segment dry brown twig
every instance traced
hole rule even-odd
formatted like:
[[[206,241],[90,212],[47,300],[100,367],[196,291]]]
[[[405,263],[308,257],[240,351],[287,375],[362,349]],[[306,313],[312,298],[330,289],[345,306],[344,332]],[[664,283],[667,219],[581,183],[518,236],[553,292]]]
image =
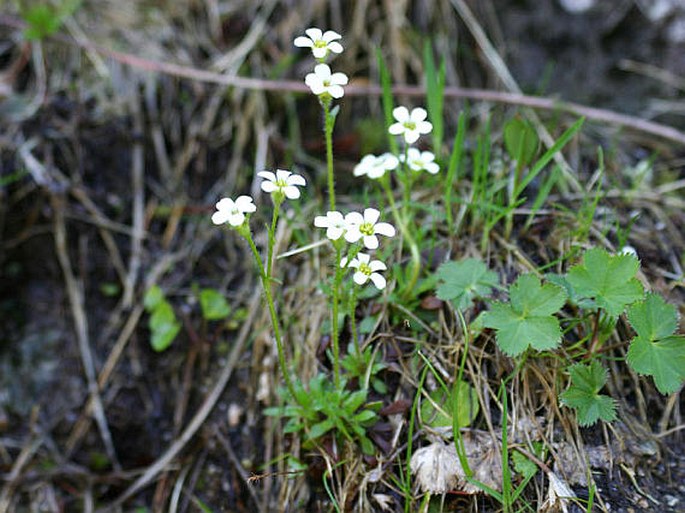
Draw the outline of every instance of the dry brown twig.
[[[487,101],[553,111],[564,112],[614,126],[627,128],[644,133],[685,146],[685,133],[673,127],[605,109],[601,109],[551,98],[533,96],[489,90],[464,88],[447,86],[444,91],[445,98],[469,99],[479,101]],[[302,81],[274,80],[227,75],[171,63],[151,60],[89,43],[84,49],[91,49],[127,65],[153,72],[163,73],[192,80],[229,86],[244,89],[278,92],[309,92],[307,87]],[[382,87],[374,85],[357,85],[352,83],[344,89],[347,96],[378,96],[382,94]],[[425,96],[425,90],[422,86],[397,85],[392,88],[395,95],[418,96]],[[0,16],[0,24],[20,28],[24,26],[21,21],[9,16]],[[82,47],[79,43],[64,37],[52,36],[56,39]]]

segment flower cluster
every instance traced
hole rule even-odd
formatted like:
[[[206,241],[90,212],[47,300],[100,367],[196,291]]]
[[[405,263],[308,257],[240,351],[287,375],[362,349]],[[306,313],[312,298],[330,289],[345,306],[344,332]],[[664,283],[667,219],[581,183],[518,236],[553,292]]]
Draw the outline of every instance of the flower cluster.
[[[353,172],[354,176],[367,176],[372,179],[378,179],[384,176],[386,172],[395,170],[401,163],[407,169],[413,172],[425,171],[431,174],[437,174],[441,168],[435,161],[435,154],[429,151],[422,151],[413,147],[407,147],[405,153],[398,156],[388,153],[377,156],[371,154],[364,156],[354,168]],[[426,120],[428,111],[419,107],[409,111],[408,107],[400,106],[393,109],[393,116],[396,122],[387,129],[391,135],[403,136],[406,145],[414,144],[420,137],[432,131],[432,124]]]
[[[275,173],[268,171],[260,171],[257,175],[265,179],[261,184],[261,189],[271,195],[274,202],[280,204],[284,198],[291,199],[297,199],[301,196],[298,187],[307,185],[304,177],[285,170],[277,169]],[[210,218],[215,225],[227,224],[234,228],[243,228],[247,226],[248,214],[256,212],[256,206],[252,197],[245,195],[241,195],[234,200],[226,197],[219,200],[216,204],[216,210]]]
[[[343,47],[338,41],[342,36],[336,32],[331,30],[324,32],[320,29],[312,27],[305,31],[306,36],[299,36],[294,41],[294,45],[298,47],[310,48],[313,55],[319,62],[315,67],[313,72],[306,75],[305,84],[311,89],[312,93],[318,96],[321,101],[328,104],[331,100],[343,97],[344,91],[342,86],[347,85],[349,79],[344,73],[338,72],[333,73],[325,61],[331,53],[338,54],[342,53]]]
[[[363,247],[369,250],[376,250],[379,246],[378,235],[393,237],[396,233],[395,229],[391,224],[384,222],[379,222],[380,212],[373,208],[366,208],[363,213],[351,212],[344,216],[339,211],[330,211],[324,216],[317,216],[314,220],[314,226],[321,228],[326,228],[326,237],[336,242],[342,238],[349,243],[353,244],[361,241]],[[362,285],[370,279],[378,289],[383,289],[386,284],[385,279],[377,272],[388,268],[379,260],[370,261],[370,255],[359,252],[352,258],[344,257],[339,264],[344,268],[349,267],[357,269],[353,278],[356,284]]]

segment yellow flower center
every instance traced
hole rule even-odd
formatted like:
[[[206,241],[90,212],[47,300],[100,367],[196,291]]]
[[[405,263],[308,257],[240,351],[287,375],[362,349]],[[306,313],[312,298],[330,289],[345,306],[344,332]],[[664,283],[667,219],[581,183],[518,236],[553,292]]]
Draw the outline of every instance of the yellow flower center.
[[[411,121],[404,122],[404,127],[409,130],[415,130],[416,128],[416,123],[415,123]]]
[[[358,271],[366,275],[366,276],[370,276],[372,273],[372,271],[369,265],[365,263],[360,263],[359,268],[358,266]]]
[[[374,233],[373,224],[369,223],[364,223],[360,225],[359,229],[362,234],[366,236],[370,236],[375,234]]]
[[[324,40],[320,39],[315,41],[314,42],[314,47],[319,48],[325,48],[327,47],[327,43]]]

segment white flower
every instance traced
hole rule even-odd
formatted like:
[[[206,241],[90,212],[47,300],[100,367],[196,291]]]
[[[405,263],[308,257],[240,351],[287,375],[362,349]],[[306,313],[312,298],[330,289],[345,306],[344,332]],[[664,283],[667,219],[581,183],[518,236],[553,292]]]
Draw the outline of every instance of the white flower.
[[[369,255],[364,253],[358,253],[356,257],[349,262],[346,256],[341,261],[341,267],[351,267],[357,269],[353,276],[354,281],[359,285],[363,285],[370,279],[376,287],[380,290],[384,289],[386,285],[386,279],[377,271],[382,271],[387,270],[387,266],[380,260],[375,260],[371,261]]]
[[[319,96],[327,94],[334,98],[340,98],[345,94],[342,86],[348,84],[348,77],[343,73],[337,72],[332,74],[330,67],[325,64],[319,64],[314,68],[314,72],[306,75],[305,82],[310,88],[314,94]]]
[[[377,222],[380,216],[380,212],[376,209],[372,208],[366,208],[363,215],[357,212],[351,212],[344,218],[348,226],[345,234],[345,238],[349,243],[354,243],[363,238],[363,245],[368,249],[377,249],[379,245],[377,234],[392,237],[395,235],[395,229],[391,224],[383,222],[379,223]]]
[[[360,162],[355,167],[353,171],[354,176],[361,176],[366,175],[372,179],[377,179],[383,176],[386,171],[394,170],[400,162],[393,154],[386,153],[379,156],[371,155],[371,154],[364,156]]]
[[[420,135],[430,133],[432,129],[432,124],[426,120],[427,111],[421,107],[413,109],[410,114],[407,108],[403,106],[398,106],[393,111],[393,116],[397,122],[393,124],[389,127],[389,133],[393,135],[404,135],[405,140],[408,144],[412,144],[417,141]]]
[[[432,174],[437,174],[440,170],[439,166],[435,161],[435,155],[429,151],[421,151],[415,148],[409,148],[407,152],[406,159],[408,167],[413,171],[420,171],[424,170]],[[405,160],[405,155],[401,155],[400,159],[403,163]]]
[[[326,228],[326,237],[331,240],[338,240],[346,231],[348,226],[342,214],[337,211],[328,211],[326,216],[316,216],[314,220],[314,226],[321,228]]]
[[[216,225],[221,225],[227,223],[234,227],[240,226],[244,223],[246,218],[245,214],[255,212],[256,208],[250,196],[243,195],[238,197],[235,201],[229,198],[223,198],[216,203],[216,207],[217,211],[211,217],[212,222]]]
[[[631,255],[635,257],[639,257],[635,248],[629,245],[625,245],[620,249],[619,254],[622,255]]]
[[[277,169],[275,174],[269,171],[262,171],[256,174],[266,179],[260,184],[263,191],[271,194],[276,193],[281,194],[290,199],[296,199],[300,197],[300,192],[297,186],[306,186],[305,178],[300,175],[294,174],[289,171]]]
[[[330,51],[338,54],[342,53],[343,49],[342,45],[335,40],[341,39],[341,35],[331,30],[329,30],[324,33],[318,28],[310,28],[305,31],[306,36],[299,36],[294,41],[294,45],[298,47],[307,47],[311,48],[314,57],[318,59],[322,59],[326,57]]]

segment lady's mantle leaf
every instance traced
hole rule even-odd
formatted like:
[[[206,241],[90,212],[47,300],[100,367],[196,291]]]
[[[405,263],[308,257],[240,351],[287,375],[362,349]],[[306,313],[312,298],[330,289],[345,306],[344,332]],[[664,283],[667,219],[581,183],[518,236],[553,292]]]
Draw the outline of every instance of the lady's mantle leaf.
[[[527,274],[519,277],[510,289],[510,303],[494,303],[490,310],[483,315],[483,326],[497,330],[497,342],[502,351],[512,356],[516,356],[524,351],[530,346],[539,351],[552,349],[558,346],[561,340],[561,331],[558,319],[553,316],[563,305],[566,299],[565,291],[557,286],[549,284],[542,285],[537,277],[531,274]]]
[[[628,318],[632,327],[639,335],[632,340],[627,357],[628,364],[639,374],[652,376],[659,391],[665,395],[677,391],[685,380],[685,337],[673,334],[677,327],[677,315],[675,307],[666,303],[661,297],[655,294],[649,294],[645,300],[632,306],[628,310]]]
[[[487,269],[486,265],[482,261],[470,258],[459,262],[448,262],[441,265],[438,269],[436,274],[441,283],[438,286],[436,292],[439,299],[453,302],[456,308],[461,309],[468,308],[475,297],[481,297],[489,295],[498,283],[498,278],[496,273]]]
[[[594,299],[598,306],[602,308],[613,317],[617,317],[622,313],[626,306],[642,298],[643,290],[642,285],[634,278],[639,266],[639,262],[635,256],[628,254],[611,255],[606,251],[600,248],[593,248],[584,254],[582,263],[571,268],[567,275],[568,281],[580,297]]]
[[[572,383],[568,390],[561,394],[560,398],[562,403],[577,410],[578,423],[582,426],[588,426],[594,424],[599,418],[609,423],[616,418],[615,403],[611,397],[599,393],[607,381],[606,371],[598,361],[594,360],[589,365],[575,364],[568,369]]]

